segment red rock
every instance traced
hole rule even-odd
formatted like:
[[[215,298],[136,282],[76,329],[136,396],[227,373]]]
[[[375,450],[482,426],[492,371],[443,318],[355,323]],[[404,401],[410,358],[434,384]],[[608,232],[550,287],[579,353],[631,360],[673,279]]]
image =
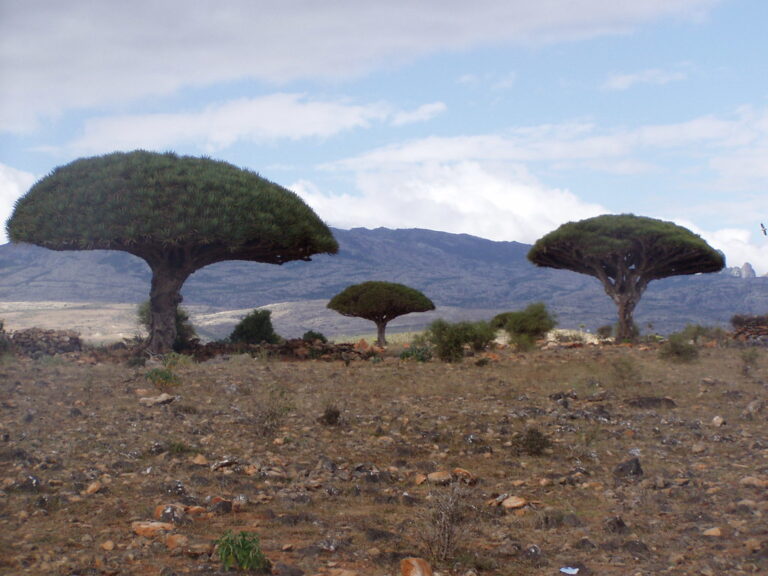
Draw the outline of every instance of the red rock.
[[[173,550],[187,546],[188,542],[187,536],[180,534],[168,534],[165,538],[165,545],[169,550]]]
[[[451,473],[446,471],[437,471],[431,473],[427,475],[427,479],[429,483],[440,485],[446,485],[450,483],[452,479]]]
[[[401,567],[401,576],[433,576],[433,572],[428,562],[420,558],[410,557],[402,560],[400,565]]]
[[[134,521],[131,526],[133,532],[140,536],[149,538],[153,538],[173,530],[175,526],[171,523],[152,521]]]

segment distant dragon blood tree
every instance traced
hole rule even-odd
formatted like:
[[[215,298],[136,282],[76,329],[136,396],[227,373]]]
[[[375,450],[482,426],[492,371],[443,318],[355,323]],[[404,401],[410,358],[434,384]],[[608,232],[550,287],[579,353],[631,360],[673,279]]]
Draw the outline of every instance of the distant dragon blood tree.
[[[385,330],[387,323],[395,318],[409,313],[430,311],[436,309],[432,301],[419,291],[402,284],[378,281],[371,281],[349,286],[330,300],[326,307],[346,316],[357,317],[372,321],[377,325],[377,342],[379,346],[386,346]]]
[[[80,159],[58,168],[35,184],[17,203],[6,228],[11,242],[25,242],[56,250],[122,250],[144,259],[151,269],[150,312],[151,319],[149,349],[153,353],[165,353],[171,349],[175,336],[175,310],[182,299],[180,291],[187,278],[201,267],[227,260],[241,260],[277,264],[298,260],[309,261],[315,253],[337,253],[338,245],[329,229],[296,194],[249,171],[217,160],[138,151]]]
[[[721,271],[725,264],[723,255],[709,246],[703,239],[685,228],[672,223],[646,217],[625,214],[621,215],[604,215],[576,222],[566,223],[538,240],[528,253],[528,260],[539,266],[570,270],[596,277],[618,307],[618,341],[632,340],[633,336],[633,313],[650,281],[673,276]]]

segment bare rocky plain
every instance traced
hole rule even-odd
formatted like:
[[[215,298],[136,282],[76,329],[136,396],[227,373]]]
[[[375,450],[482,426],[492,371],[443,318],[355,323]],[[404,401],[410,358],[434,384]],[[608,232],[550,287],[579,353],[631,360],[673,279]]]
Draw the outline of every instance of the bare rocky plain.
[[[765,348],[703,347],[697,360],[683,364],[660,359],[656,347],[605,346],[539,349],[525,354],[502,348],[452,364],[403,360],[395,347],[366,360],[280,360],[263,355],[221,355],[201,363],[178,357],[171,362],[138,365],[119,352],[96,349],[35,359],[6,355],[0,364],[0,573],[11,575],[224,575],[213,543],[228,531],[256,533],[276,575],[397,576],[402,557],[427,558],[438,574],[462,576],[558,575],[756,574],[768,572],[768,354]]]

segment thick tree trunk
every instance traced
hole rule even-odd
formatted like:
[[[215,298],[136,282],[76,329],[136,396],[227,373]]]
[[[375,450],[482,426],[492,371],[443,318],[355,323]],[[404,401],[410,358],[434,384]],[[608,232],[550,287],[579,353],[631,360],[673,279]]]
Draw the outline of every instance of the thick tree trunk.
[[[635,297],[635,295],[629,294],[621,294],[614,299],[618,308],[618,326],[616,342],[634,341],[636,337],[634,329],[633,314],[635,308],[639,300],[639,296]]]
[[[164,354],[171,351],[176,337],[176,310],[182,299],[180,290],[190,273],[176,269],[172,269],[162,266],[154,266],[152,270],[152,278],[150,296],[150,329],[148,349],[151,354]]]
[[[380,347],[385,347],[387,344],[385,336],[386,322],[376,322],[378,339],[377,340],[377,345]]]

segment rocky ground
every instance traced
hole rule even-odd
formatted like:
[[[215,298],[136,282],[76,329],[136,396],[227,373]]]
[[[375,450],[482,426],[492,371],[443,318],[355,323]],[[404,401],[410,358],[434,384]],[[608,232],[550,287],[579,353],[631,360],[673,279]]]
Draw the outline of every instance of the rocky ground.
[[[768,385],[768,354],[763,347],[754,354],[735,347],[702,349],[699,360],[682,364],[659,359],[657,349],[608,347],[538,350],[524,355],[503,349],[456,364],[400,360],[396,350],[370,360],[289,361],[243,355],[218,357],[198,364],[182,358],[170,363],[135,366],[87,351],[34,359],[5,356],[0,365],[0,574],[81,575],[223,575],[213,543],[229,530],[255,532],[277,575],[380,576],[400,574],[399,560],[409,555],[428,559],[441,575],[558,575],[753,574],[768,571]]]

